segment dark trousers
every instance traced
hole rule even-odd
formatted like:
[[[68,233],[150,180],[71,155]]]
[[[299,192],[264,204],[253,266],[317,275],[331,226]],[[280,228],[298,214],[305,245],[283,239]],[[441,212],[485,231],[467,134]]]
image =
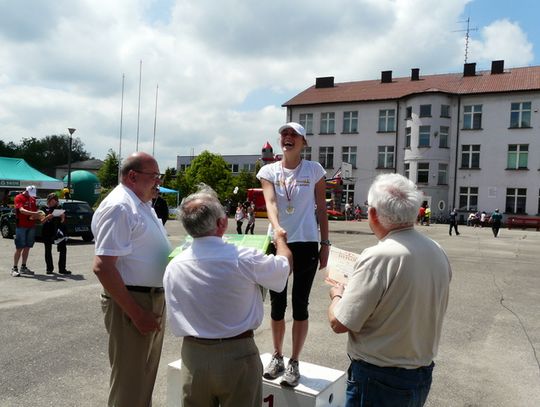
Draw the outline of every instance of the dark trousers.
[[[242,227],[243,221],[236,221],[237,225],[237,228],[236,229],[238,234],[242,234]]]
[[[59,271],[66,271],[66,260],[67,244],[65,240],[57,244],[57,251],[59,252],[58,267]],[[53,243],[49,241],[44,241],[45,255],[46,267],[47,271],[54,271],[54,266],[52,254],[52,249]]]
[[[492,229],[492,230],[494,237],[497,237],[499,232],[500,226],[500,224],[493,224]]]
[[[248,223],[245,230],[245,234],[249,234],[248,233],[250,230],[252,235],[254,234],[254,227],[255,223],[253,222],[252,224]]]
[[[348,371],[346,407],[395,407],[399,406],[420,407],[425,403],[431,386],[434,363],[429,366],[412,369],[408,369],[393,367],[380,367],[361,361],[352,361]]]
[[[450,225],[449,230],[449,234],[452,235],[452,228],[454,228],[456,235],[459,235],[457,222],[451,222]]]

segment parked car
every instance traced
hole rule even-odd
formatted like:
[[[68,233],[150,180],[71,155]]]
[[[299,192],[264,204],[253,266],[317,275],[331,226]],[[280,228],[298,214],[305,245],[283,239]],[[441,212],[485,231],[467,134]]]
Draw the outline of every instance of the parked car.
[[[65,211],[66,221],[66,229],[68,237],[81,237],[86,242],[93,241],[93,236],[91,229],[91,223],[93,215],[93,210],[87,202],[81,201],[60,199],[59,203]],[[3,215],[0,219],[0,231],[3,238],[11,238],[15,235],[16,223],[15,210],[13,209]],[[42,224],[36,224],[36,238],[41,237]],[[46,205],[46,199],[38,199],[37,203],[38,209]]]

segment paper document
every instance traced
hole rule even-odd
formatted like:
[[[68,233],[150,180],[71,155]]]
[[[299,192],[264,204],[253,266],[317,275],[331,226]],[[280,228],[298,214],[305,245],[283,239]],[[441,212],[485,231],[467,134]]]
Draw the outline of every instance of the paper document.
[[[65,212],[65,210],[61,209],[54,209],[52,213],[53,217],[58,217],[64,214]]]
[[[331,279],[343,284],[347,283],[349,275],[353,272],[355,264],[359,256],[359,254],[343,250],[331,245],[327,267],[321,271],[326,271],[326,276]]]

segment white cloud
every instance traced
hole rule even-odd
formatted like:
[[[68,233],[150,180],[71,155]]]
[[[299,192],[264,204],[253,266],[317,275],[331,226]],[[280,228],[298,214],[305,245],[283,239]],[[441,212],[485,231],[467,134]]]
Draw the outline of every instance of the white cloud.
[[[532,44],[528,40],[526,33],[524,33],[517,22],[512,22],[506,19],[495,21],[481,30],[481,40],[470,40],[470,62],[474,61],[486,64],[490,61],[504,59],[507,67],[517,66],[525,66],[531,63],[534,57]]]
[[[293,95],[314,83],[315,77],[333,75],[338,82],[377,78],[381,70],[392,69],[396,75],[408,75],[410,68],[419,67],[422,73],[460,71],[463,52],[462,33],[453,33],[468,0],[437,2],[430,0],[336,0],[332,2],[306,0],[265,2],[189,0],[60,0],[53,2],[42,0],[19,2],[0,0],[0,133],[2,140],[19,142],[24,137],[38,137],[66,132],[67,127],[75,127],[87,150],[100,159],[111,149],[118,150],[122,72],[125,78],[122,156],[135,150],[139,75],[139,61],[143,59],[139,150],[151,151],[152,146],[156,84],[159,88],[156,145],[156,155],[162,167],[175,165],[175,154],[187,155],[193,148],[196,154],[205,149],[224,154],[258,154],[265,141],[275,144],[276,130],[285,119],[285,110],[279,106]],[[531,60],[531,45],[515,23],[497,22],[483,30],[483,40],[473,44],[483,59],[505,59],[523,65]],[[264,100],[264,92],[268,92],[268,104]],[[247,105],[256,99],[256,107]]]

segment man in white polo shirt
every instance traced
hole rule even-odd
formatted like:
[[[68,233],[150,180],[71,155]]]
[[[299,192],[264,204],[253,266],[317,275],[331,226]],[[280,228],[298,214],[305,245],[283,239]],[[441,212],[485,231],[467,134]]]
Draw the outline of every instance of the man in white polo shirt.
[[[260,407],[262,403],[262,365],[252,333],[263,321],[263,310],[262,297],[259,285],[277,291],[284,290],[289,273],[292,255],[286,243],[286,235],[283,230],[276,232],[274,238],[277,254],[268,256],[255,249],[237,247],[223,241],[222,237],[228,227],[228,218],[214,191],[205,185],[196,193],[185,198],[180,208],[179,217],[185,229],[193,238],[192,244],[170,262],[165,273],[164,282],[170,328],[175,335],[183,338],[181,354],[182,360],[182,390],[184,407],[202,406],[245,407]]]
[[[152,394],[160,358],[164,332],[165,302],[162,281],[171,247],[162,223],[151,206],[151,200],[155,190],[160,184],[160,172],[156,159],[145,153],[139,152],[131,155],[123,163],[121,170],[121,182],[102,202],[93,217],[92,230],[95,237],[95,257],[93,269],[104,289],[101,299],[106,329],[109,334],[109,357],[112,369],[108,407],[151,407]]]

